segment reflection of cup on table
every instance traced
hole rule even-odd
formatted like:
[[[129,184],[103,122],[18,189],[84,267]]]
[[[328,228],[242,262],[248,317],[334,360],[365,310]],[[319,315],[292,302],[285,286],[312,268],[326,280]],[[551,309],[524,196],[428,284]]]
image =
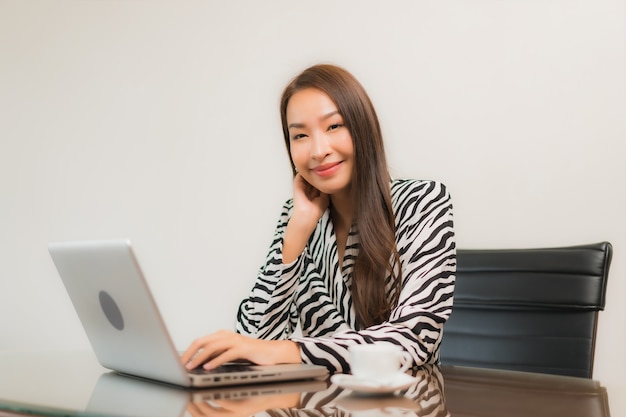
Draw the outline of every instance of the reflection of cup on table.
[[[412,357],[399,346],[389,343],[376,343],[370,344],[353,345],[349,348],[351,373],[357,377],[366,379],[381,380],[390,379],[397,375],[406,371],[412,364]]]

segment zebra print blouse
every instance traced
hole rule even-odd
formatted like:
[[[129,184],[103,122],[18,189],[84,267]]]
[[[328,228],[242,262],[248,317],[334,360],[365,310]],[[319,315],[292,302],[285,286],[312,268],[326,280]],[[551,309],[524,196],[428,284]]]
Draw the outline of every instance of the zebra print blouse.
[[[237,332],[257,338],[274,340],[289,338],[300,345],[303,362],[326,366],[332,372],[349,372],[348,351],[349,345],[385,341],[401,345],[413,358],[415,365],[438,362],[442,329],[451,312],[456,270],[456,256],[451,199],[444,185],[435,181],[395,180],[391,183],[392,206],[395,214],[396,242],[400,257],[403,280],[399,300],[386,322],[358,331],[350,291],[354,260],[358,252],[358,235],[353,230],[349,233],[341,272],[339,266],[336,239],[328,209],[323,215],[302,254],[294,261],[286,265],[282,264],[282,241],[292,207],[292,200],[287,201],[283,207],[265,265],[260,269],[256,282],[248,298],[242,301],[237,316]],[[299,323],[302,337],[291,337]],[[387,284],[392,280],[388,275]]]

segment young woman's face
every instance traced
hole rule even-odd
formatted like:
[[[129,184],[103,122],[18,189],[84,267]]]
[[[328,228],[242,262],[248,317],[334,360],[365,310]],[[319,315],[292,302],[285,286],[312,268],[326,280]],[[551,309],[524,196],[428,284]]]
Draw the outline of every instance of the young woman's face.
[[[309,184],[328,195],[349,191],[354,160],[354,150],[352,138],[337,107],[327,94],[312,87],[299,91],[292,96],[287,105],[286,116],[289,132],[291,158],[297,170]]]

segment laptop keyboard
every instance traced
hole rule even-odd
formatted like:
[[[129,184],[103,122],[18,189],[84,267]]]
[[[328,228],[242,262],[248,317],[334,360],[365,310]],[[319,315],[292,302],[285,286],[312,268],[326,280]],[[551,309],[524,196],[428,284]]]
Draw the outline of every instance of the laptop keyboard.
[[[201,374],[224,373],[243,372],[247,372],[253,370],[252,366],[248,364],[229,363],[217,367],[211,370],[205,370],[204,368],[200,367],[194,369],[189,371],[189,373],[201,375]]]

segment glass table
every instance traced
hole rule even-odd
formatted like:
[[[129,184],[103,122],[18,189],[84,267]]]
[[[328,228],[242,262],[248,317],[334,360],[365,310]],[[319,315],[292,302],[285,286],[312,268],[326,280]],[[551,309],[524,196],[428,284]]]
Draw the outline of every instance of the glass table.
[[[405,389],[386,395],[359,394],[339,387],[326,380],[305,381],[196,390],[185,389],[119,375],[101,367],[92,352],[0,352],[0,417],[32,415],[55,416],[181,417],[220,416],[474,416],[539,417],[543,416],[594,417],[610,416],[606,389],[599,382],[587,379],[504,371],[454,367],[425,367],[411,371],[416,383]]]

